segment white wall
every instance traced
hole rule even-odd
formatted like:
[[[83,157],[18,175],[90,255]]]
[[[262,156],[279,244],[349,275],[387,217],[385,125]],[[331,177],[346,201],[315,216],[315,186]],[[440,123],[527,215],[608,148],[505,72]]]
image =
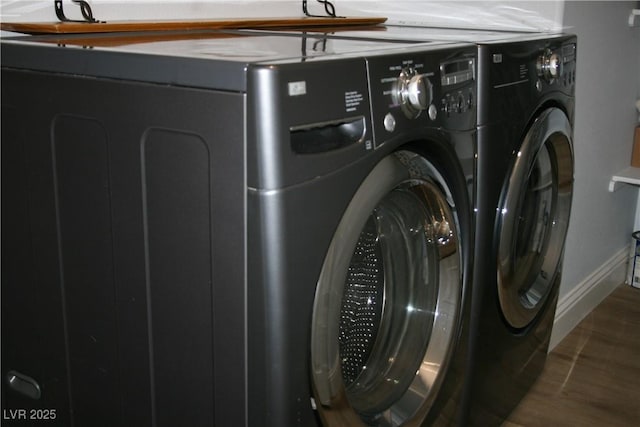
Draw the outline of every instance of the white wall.
[[[389,18],[388,23],[395,24],[418,26],[436,26],[454,28],[489,29],[529,31],[545,31],[561,29],[563,20],[564,0],[549,0],[543,1],[527,0],[503,0],[481,1],[473,0],[469,1],[461,0],[428,1],[424,0],[335,0],[339,14],[358,16],[362,14],[382,16]]]
[[[379,16],[388,17],[391,23],[431,25],[466,28],[518,29],[527,31],[557,29],[562,23],[563,0],[532,1],[512,0],[490,1],[436,1],[414,0],[393,1],[389,0],[332,0],[338,14],[350,16]],[[301,0],[128,0],[88,0],[97,19],[104,20],[175,19],[198,19],[232,17],[302,16]],[[0,20],[8,22],[13,21],[46,22],[57,21],[52,0],[1,0],[0,5]],[[69,0],[63,0],[63,8],[67,16],[73,19],[81,19],[80,8]],[[324,14],[323,7],[315,0],[307,0],[310,13]]]
[[[301,1],[297,0],[139,0],[87,0],[91,7],[95,17],[100,20],[150,20],[191,19],[212,19],[224,17],[302,16]],[[0,20],[8,22],[48,22],[57,21],[53,0],[0,0]],[[79,7],[70,0],[63,0],[63,8],[67,17],[74,19],[82,19]],[[309,0],[309,3],[315,3],[315,0]]]
[[[558,342],[566,333],[622,280],[631,240],[638,189],[624,184],[614,193],[607,192],[610,177],[630,164],[633,134],[638,115],[635,109],[635,102],[640,92],[640,27],[630,28],[627,22],[631,10],[637,6],[637,2],[608,1],[602,2],[581,2],[569,1],[565,3],[564,20],[567,31],[578,35],[578,43],[575,127],[574,131],[575,175],[574,197],[565,255],[563,280],[560,291],[560,300],[552,345]]]

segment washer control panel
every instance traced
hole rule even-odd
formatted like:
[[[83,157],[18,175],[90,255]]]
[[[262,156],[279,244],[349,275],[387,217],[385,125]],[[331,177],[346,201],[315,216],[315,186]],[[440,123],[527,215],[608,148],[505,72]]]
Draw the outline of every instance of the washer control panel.
[[[452,90],[445,93],[441,101],[441,110],[449,117],[453,114],[461,114],[473,109],[475,104],[475,86],[464,85],[466,83],[474,80],[476,73],[475,67],[476,63],[475,58],[463,58],[446,62],[440,65],[441,79],[441,84],[444,90],[451,88]]]
[[[441,128],[447,130],[468,130],[476,127],[476,96],[477,92],[476,69],[476,50],[472,47],[464,47],[389,55],[367,58],[369,71],[374,138],[376,147],[402,132],[426,127]]]

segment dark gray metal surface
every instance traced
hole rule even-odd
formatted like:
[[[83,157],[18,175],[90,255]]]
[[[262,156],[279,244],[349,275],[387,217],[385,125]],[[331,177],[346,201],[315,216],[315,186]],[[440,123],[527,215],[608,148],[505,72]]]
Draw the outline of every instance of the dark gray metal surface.
[[[469,279],[471,264],[471,221],[470,196],[472,190],[475,128],[475,109],[448,117],[443,112],[433,121],[425,114],[415,120],[405,119],[400,108],[391,101],[392,78],[397,76],[399,68],[409,63],[423,63],[425,70],[438,75],[440,60],[451,59],[451,51],[440,52],[403,50],[399,53],[372,56],[365,60],[345,59],[328,68],[321,68],[316,64],[302,63],[294,67],[250,67],[248,101],[248,139],[248,225],[250,242],[248,246],[249,372],[264,372],[264,375],[249,375],[249,401],[256,412],[250,411],[249,424],[260,424],[264,414],[276,425],[307,425],[316,418],[307,399],[312,386],[309,382],[309,324],[318,276],[331,239],[343,213],[364,178],[381,159],[397,149],[404,148],[420,153],[433,162],[451,187],[461,222],[465,281]],[[354,114],[366,116],[366,131],[362,142],[336,150],[308,155],[294,154],[287,143],[291,129],[316,123],[320,126],[341,117],[351,118]],[[460,404],[464,390],[464,366],[467,360],[466,339],[460,339],[440,393],[427,417],[430,422],[445,425],[464,425],[464,409]],[[469,282],[465,282],[465,296],[459,336],[468,334]],[[380,128],[380,121],[389,111],[397,116],[399,125],[394,132]],[[307,96],[288,96],[288,83],[305,81]],[[344,95],[354,93],[362,95],[354,110],[348,112]],[[456,50],[458,56],[474,55],[475,47]],[[450,89],[455,91],[475,87],[475,81]],[[361,86],[364,75],[369,77],[370,92]],[[446,92],[438,89],[436,101],[439,105]]]
[[[472,227],[471,206],[475,134],[474,110],[448,117],[443,111],[446,91],[435,88],[438,117],[408,120],[391,100],[392,79],[405,64],[422,64],[436,76],[440,62],[451,58],[453,53],[436,46],[285,36],[197,40],[164,41],[112,47],[89,46],[73,36],[60,45],[51,38],[33,38],[30,42],[2,40],[2,153],[3,257],[2,261],[3,341],[2,374],[13,369],[35,379],[42,386],[42,399],[32,402],[3,387],[3,408],[56,408],[58,425],[220,425],[312,426],[321,422],[312,408],[309,359],[310,322],[316,283],[329,244],[342,213],[365,176],[384,157],[401,148],[425,155],[448,183],[460,223],[464,262],[465,296],[459,335],[468,335]],[[463,389],[466,340],[461,339],[428,420],[461,425],[464,408],[458,405]],[[322,132],[345,139],[339,146],[302,153],[292,143],[294,133],[309,145]],[[391,132],[380,126],[387,112],[398,116],[398,127]],[[459,57],[474,56],[476,47],[451,47]],[[253,43],[255,51],[238,52],[243,42]],[[449,90],[475,90],[475,81]]]
[[[2,113],[3,225],[2,311],[3,321],[3,374],[9,368],[33,375],[42,385],[42,399],[33,402],[3,391],[3,408],[48,408],[57,410],[56,425],[230,425],[244,422],[245,368],[244,268],[245,230],[244,144],[242,126],[227,126],[243,114],[244,95],[228,94],[3,69]]]
[[[116,37],[112,34],[83,35],[58,35],[5,38],[0,41],[3,67],[37,70],[127,80],[235,91],[246,91],[246,69],[249,64],[273,62],[290,63],[329,59],[334,56],[349,54],[360,57],[362,53],[410,46],[418,42],[393,42],[329,38],[325,36],[278,35],[274,34],[257,36],[238,32],[207,31],[186,33],[177,32],[167,37],[166,33],[125,33]]]
[[[538,153],[519,153],[521,149],[530,148],[524,144],[532,128],[550,127],[554,140],[570,146],[568,150],[556,150],[541,148],[546,141],[539,140],[543,134],[534,134],[537,149],[549,150],[554,167],[572,164],[571,135],[567,135],[566,126],[558,126],[557,121],[549,121],[545,110],[552,108],[554,112],[564,116],[564,122],[573,123],[575,80],[575,56],[567,57],[562,78],[551,82],[539,78],[536,66],[538,59],[549,47],[561,50],[563,45],[575,45],[576,39],[570,36],[541,38],[537,36],[527,41],[479,45],[479,114],[476,234],[473,305],[473,359],[469,366],[472,378],[469,425],[481,426],[500,425],[529,389],[543,369],[554,319],[561,277],[561,262],[572,187],[572,168],[563,170],[555,176],[562,177],[561,188],[552,188],[554,203],[563,206],[559,223],[555,224],[555,206],[550,208],[549,222],[557,236],[544,238],[555,243],[552,248],[545,243],[536,260],[538,268],[542,267],[544,258],[549,257],[545,262],[558,267],[545,273],[545,282],[551,286],[540,294],[540,300],[530,322],[520,327],[511,326],[501,311],[498,292],[499,250],[501,239],[516,239],[513,235],[502,236],[504,220],[501,215],[515,215],[522,227],[530,226],[531,214],[523,209],[524,201],[512,212],[502,212],[510,185],[526,189],[523,181],[515,182],[512,173],[517,158],[535,159]],[[526,183],[535,178],[527,175],[533,173],[534,162],[524,166]],[[522,296],[528,289],[530,276],[518,284]],[[547,120],[547,123],[533,125],[537,120]],[[524,191],[518,195],[522,201],[525,197]]]

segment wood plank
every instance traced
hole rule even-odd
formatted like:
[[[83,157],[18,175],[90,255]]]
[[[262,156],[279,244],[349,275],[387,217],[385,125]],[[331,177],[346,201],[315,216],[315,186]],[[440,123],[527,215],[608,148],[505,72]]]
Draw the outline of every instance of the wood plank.
[[[625,426],[640,425],[640,406],[637,401],[640,394],[640,290],[622,284],[576,327],[550,354],[543,373],[531,390],[502,427],[568,426]]]
[[[151,31],[141,32],[99,33],[86,33],[69,35],[59,34],[42,35],[39,41],[47,43],[70,45],[100,47],[112,47],[151,42],[173,41],[182,40],[215,39],[246,37],[251,36],[234,33],[217,32],[205,30],[197,30],[195,31],[163,31],[155,32]],[[382,25],[365,26],[337,27],[330,26],[314,27],[305,27],[305,31],[311,31],[315,33],[329,33],[351,31],[379,31],[384,32],[386,27]],[[280,31],[280,29],[276,29],[273,31]],[[283,28],[282,31],[288,31]]]
[[[0,22],[0,30],[31,34],[69,34],[156,31],[171,31],[251,28],[255,29],[268,28],[272,29],[293,27],[297,28],[335,26],[350,26],[373,25],[384,23],[387,18],[381,17],[284,17],[280,18],[236,18],[201,20],[174,20],[152,21],[119,21],[90,23],[86,22],[42,22],[36,23],[14,22]]]

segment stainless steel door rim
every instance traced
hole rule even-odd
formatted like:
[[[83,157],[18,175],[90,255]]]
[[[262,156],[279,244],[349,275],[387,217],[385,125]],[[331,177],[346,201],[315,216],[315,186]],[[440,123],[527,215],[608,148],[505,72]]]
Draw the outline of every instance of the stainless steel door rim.
[[[316,402],[323,419],[330,425],[359,424],[393,426],[424,418],[438,390],[449,359],[458,327],[462,297],[461,257],[458,224],[451,196],[441,175],[426,159],[414,153],[403,151],[384,158],[365,179],[346,210],[330,245],[317,286],[312,325],[311,360]]]
[[[497,266],[497,277],[499,301],[505,319],[514,328],[525,328],[535,317],[542,307],[553,284],[553,280],[560,266],[568,224],[573,187],[573,160],[570,122],[559,108],[549,108],[541,113],[529,129],[517,154],[501,205],[497,231],[499,239]]]

